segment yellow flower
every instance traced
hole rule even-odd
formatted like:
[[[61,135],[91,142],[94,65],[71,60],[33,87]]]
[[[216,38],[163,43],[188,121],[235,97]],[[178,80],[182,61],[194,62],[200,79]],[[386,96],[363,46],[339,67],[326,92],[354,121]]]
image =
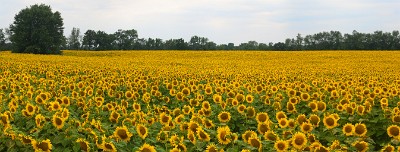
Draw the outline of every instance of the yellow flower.
[[[283,140],[279,140],[275,142],[274,145],[275,150],[279,152],[283,152],[287,151],[287,150],[289,146],[288,142]]]
[[[325,116],[323,120],[323,122],[326,128],[331,129],[337,126],[338,125],[337,120],[333,115],[328,115],[330,116]]]
[[[366,125],[361,123],[357,123],[354,127],[354,134],[358,136],[362,136],[361,137],[366,135],[367,131]]]
[[[367,142],[363,141],[357,141],[355,142],[351,145],[355,147],[357,151],[362,152],[366,152],[369,148],[369,144]]]
[[[117,140],[122,140],[126,142],[130,141],[130,139],[133,134],[129,132],[127,127],[125,126],[121,127],[117,127],[115,130],[113,135],[119,139]],[[140,136],[140,133],[139,134]]]
[[[55,127],[59,130],[63,128],[64,126],[65,119],[56,115],[55,113],[52,118],[53,118],[52,121],[52,123],[54,126]]]
[[[218,116],[218,120],[223,123],[229,122],[229,121],[231,118],[231,114],[228,112],[225,111],[221,112]]]
[[[145,139],[146,138],[148,134],[148,130],[147,127],[143,126],[145,125],[139,124],[136,126],[136,130],[139,135],[142,139]]]
[[[257,123],[265,123],[269,121],[269,117],[267,113],[263,112],[261,112],[257,114],[256,119]]]
[[[355,129],[354,125],[353,125],[349,123],[348,123],[344,125],[342,130],[343,132],[346,136],[350,136],[353,135],[353,134],[355,130]]]
[[[197,131],[197,136],[199,140],[208,142],[209,140],[210,142],[210,135],[201,128],[200,127]]]
[[[146,143],[145,143],[141,146],[143,147],[140,147],[138,152],[156,152],[156,151],[155,147]]]
[[[32,140],[32,143],[31,143],[33,147],[33,148],[35,151],[39,151],[50,152],[52,149],[52,145],[49,139],[45,139],[47,140],[44,140],[40,142],[36,141],[37,140]]]
[[[387,128],[387,133],[389,136],[390,137],[397,138],[395,139],[400,139],[400,127],[396,125],[392,125]]]
[[[76,140],[77,144],[78,142],[82,151],[89,152],[90,150],[89,142],[82,138],[79,138]]]
[[[231,132],[228,126],[224,126],[222,127],[218,127],[217,132],[217,138],[220,144],[226,145],[230,143],[231,141],[231,137],[230,139]]]
[[[307,139],[304,133],[298,132],[293,136],[292,137],[292,146],[297,149],[300,150],[302,150],[305,146],[307,143]]]

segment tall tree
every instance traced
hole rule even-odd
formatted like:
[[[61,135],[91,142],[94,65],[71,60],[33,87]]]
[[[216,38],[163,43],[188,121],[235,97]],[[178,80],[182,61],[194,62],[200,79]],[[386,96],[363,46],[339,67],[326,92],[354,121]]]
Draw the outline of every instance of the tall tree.
[[[80,29],[74,27],[72,30],[70,35],[67,40],[67,45],[68,49],[73,50],[75,50],[80,49],[81,43]]]
[[[123,50],[129,50],[133,49],[136,41],[138,39],[138,35],[137,31],[133,29],[129,30],[125,30],[119,29],[118,31],[114,33],[115,39],[115,41],[116,49]]]
[[[4,34],[3,29],[0,29],[0,51],[3,50],[5,50],[6,46],[6,42],[5,33]]]
[[[89,50],[91,50],[95,49],[95,45],[96,31],[92,30],[88,29],[90,30],[87,30],[84,34],[82,45],[83,48]]]
[[[59,11],[53,12],[52,11],[51,7],[43,4],[36,4],[22,10],[14,17],[14,22],[10,26],[10,30],[12,33],[11,40],[14,47],[12,51],[18,53],[50,54],[61,54],[60,48],[64,42],[63,29],[63,20]]]

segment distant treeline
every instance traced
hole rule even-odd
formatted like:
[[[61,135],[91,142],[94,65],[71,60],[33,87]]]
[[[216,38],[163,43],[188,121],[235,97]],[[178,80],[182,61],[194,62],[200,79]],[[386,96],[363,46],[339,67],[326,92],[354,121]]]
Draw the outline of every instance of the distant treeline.
[[[399,31],[388,32],[376,31],[372,33],[361,33],[354,30],[352,33],[343,34],[338,31],[322,32],[311,35],[307,35],[303,36],[299,34],[294,38],[288,38],[283,42],[271,43],[261,43],[254,41],[250,41],[236,45],[234,43],[222,44],[217,44],[205,37],[196,36],[192,36],[187,43],[183,38],[164,40],[157,38],[139,38],[137,31],[133,29],[129,30],[119,30],[114,33],[110,34],[103,31],[87,30],[82,36],[79,28],[73,28],[70,35],[65,38],[63,49],[74,50],[400,50],[400,36]],[[8,29],[0,29],[0,50],[9,50],[12,48],[12,44],[8,39],[11,33]]]

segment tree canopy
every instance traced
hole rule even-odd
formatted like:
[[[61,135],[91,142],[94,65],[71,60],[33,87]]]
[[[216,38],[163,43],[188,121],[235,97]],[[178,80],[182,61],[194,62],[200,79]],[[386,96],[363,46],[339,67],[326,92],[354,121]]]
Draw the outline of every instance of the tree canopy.
[[[63,20],[59,11],[53,12],[52,11],[51,7],[43,4],[36,4],[22,10],[15,16],[13,24],[10,25],[10,30],[12,34],[10,38],[13,45],[12,52],[19,53],[49,54],[60,54],[60,50],[65,41],[63,34]]]

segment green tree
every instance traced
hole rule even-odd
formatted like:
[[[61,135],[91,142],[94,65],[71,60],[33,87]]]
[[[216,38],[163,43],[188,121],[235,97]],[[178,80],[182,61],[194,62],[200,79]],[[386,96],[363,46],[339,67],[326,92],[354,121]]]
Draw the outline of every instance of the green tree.
[[[68,43],[67,41],[68,49],[73,50],[81,49],[80,48],[81,43],[80,40],[81,40],[80,33],[80,29],[74,27],[71,32],[71,34],[68,38]]]
[[[36,4],[22,10],[14,17],[15,21],[10,26],[10,30],[12,34],[10,39],[13,44],[12,52],[19,53],[49,54],[61,54],[60,48],[65,41],[63,34],[63,20],[60,13],[57,11],[53,13],[51,7],[43,4]]]
[[[6,45],[5,32],[4,34],[3,29],[0,29],[0,51],[5,49]]]

